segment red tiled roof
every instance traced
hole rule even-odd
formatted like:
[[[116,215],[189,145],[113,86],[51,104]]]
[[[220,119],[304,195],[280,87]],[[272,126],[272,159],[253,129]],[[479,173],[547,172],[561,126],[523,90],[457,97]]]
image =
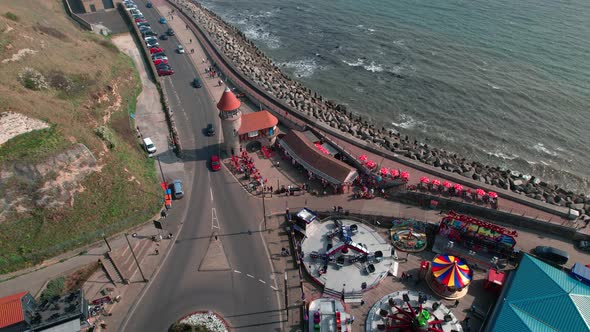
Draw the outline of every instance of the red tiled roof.
[[[23,313],[21,300],[28,292],[24,291],[24,292],[17,293],[6,297],[0,298],[0,329],[20,322],[24,320],[24,315]]]
[[[238,134],[240,135],[255,131],[275,127],[278,123],[278,119],[269,112],[264,110],[252,113],[243,114],[241,118],[241,126],[239,129]]]
[[[241,104],[241,103],[234,94],[229,88],[226,88],[219,101],[217,105],[217,108],[222,111],[233,111],[239,108]]]

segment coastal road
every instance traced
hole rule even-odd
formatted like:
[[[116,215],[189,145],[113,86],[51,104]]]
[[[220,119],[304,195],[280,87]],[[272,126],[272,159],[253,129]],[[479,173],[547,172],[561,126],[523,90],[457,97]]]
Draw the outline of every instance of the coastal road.
[[[209,122],[220,128],[215,105],[205,88],[195,89],[189,84],[198,74],[186,54],[177,54],[174,50],[179,41],[174,37],[160,41],[176,74],[164,79],[164,83],[177,124],[184,150],[184,174],[176,175],[184,179],[186,196],[177,208],[171,216],[178,216],[181,230],[176,236],[176,241],[162,265],[129,313],[121,329],[125,331],[165,331],[175,321],[191,312],[213,310],[224,316],[232,328],[241,331],[280,330],[281,312],[272,267],[259,229],[262,216],[260,202],[246,194],[233,177],[224,171],[210,173],[208,160],[212,154],[220,154],[219,136],[207,137],[202,132]],[[223,246],[229,264],[228,268],[220,262],[221,271],[200,271],[199,267],[206,256],[213,231],[217,235]],[[155,31],[161,34],[167,30],[167,26],[157,23],[160,15],[156,10],[145,7],[145,1],[135,1]]]

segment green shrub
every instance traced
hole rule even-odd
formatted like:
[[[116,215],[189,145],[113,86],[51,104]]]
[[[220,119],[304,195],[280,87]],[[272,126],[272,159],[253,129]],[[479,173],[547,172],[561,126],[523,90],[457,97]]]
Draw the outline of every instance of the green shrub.
[[[115,148],[116,145],[115,140],[115,136],[114,134],[108,127],[104,126],[99,126],[95,131],[95,132],[102,140],[106,142],[108,148],[111,149]]]
[[[40,299],[42,302],[48,300],[53,299],[51,298],[62,296],[65,289],[65,277],[59,277],[57,278],[52,280],[48,282],[48,283],[45,290],[41,293]]]
[[[13,21],[19,21],[19,17],[15,14],[11,12],[7,12],[3,15],[7,18]]]

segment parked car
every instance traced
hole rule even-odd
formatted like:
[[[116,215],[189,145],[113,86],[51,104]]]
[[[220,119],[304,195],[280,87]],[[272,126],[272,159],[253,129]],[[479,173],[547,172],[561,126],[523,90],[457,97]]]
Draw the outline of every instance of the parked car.
[[[181,199],[184,195],[183,187],[182,182],[181,180],[177,179],[178,180],[174,180],[170,185],[170,189],[172,190],[173,198],[176,199]]]
[[[138,25],[138,29],[142,32],[146,31],[151,30],[151,27],[148,25]]]
[[[185,50],[183,46],[182,45],[178,45],[177,48],[177,52],[180,54],[184,54],[185,52]]]
[[[168,35],[164,34],[163,33],[160,37],[161,40],[168,40]]]
[[[221,165],[219,157],[216,155],[212,155],[210,158],[211,170],[214,171],[218,171],[221,169]]]
[[[152,8],[153,6],[154,5],[150,2],[147,2],[146,7],[148,8]]]
[[[214,136],[215,134],[215,128],[213,124],[211,123],[210,122],[207,126],[206,131],[207,136]]]
[[[151,54],[162,52],[163,52],[163,49],[159,47],[153,47],[155,48],[150,48],[149,50]]]
[[[200,82],[199,78],[195,78],[192,82],[192,86],[195,88],[200,88],[202,87],[201,80]]]
[[[153,61],[155,65],[163,64],[167,64],[168,62],[168,60],[166,59],[161,59],[157,58],[159,59],[154,59]]]
[[[160,46],[159,42],[155,41],[149,41],[151,42],[147,42],[146,45],[149,47],[147,48],[157,47],[155,46]]]
[[[151,138],[148,137],[143,139],[144,148],[150,155],[155,153],[157,149],[156,148]]]
[[[168,76],[174,74],[174,71],[171,69],[160,69],[162,70],[158,70],[158,75],[161,76]]]
[[[132,4],[128,4],[128,5],[126,4],[125,6],[127,11],[130,11],[137,8],[136,5]]]
[[[156,33],[151,30],[145,30],[147,31],[143,31],[142,34],[144,37],[149,36],[157,36],[157,33]]]
[[[136,18],[135,21],[136,23],[140,23],[144,22],[147,23],[147,20],[144,18]]]
[[[132,14],[133,19],[142,18],[146,18],[141,14]]]
[[[159,23],[164,24],[168,23],[167,22],[165,18],[164,17],[160,17],[159,22]]]
[[[569,259],[569,253],[559,249],[553,247],[547,246],[538,246],[532,251],[537,257],[555,264],[562,265],[566,263]]]
[[[590,241],[580,241],[576,243],[577,248],[584,251],[590,251]]]
[[[165,32],[170,36],[174,36],[175,34],[175,33],[172,28],[170,28]]]
[[[152,60],[161,59],[163,59],[168,60],[167,56],[163,55],[160,55],[156,56],[152,56]]]
[[[169,64],[165,63],[166,64],[163,63],[156,65],[156,69],[159,70],[171,70],[172,68]]]

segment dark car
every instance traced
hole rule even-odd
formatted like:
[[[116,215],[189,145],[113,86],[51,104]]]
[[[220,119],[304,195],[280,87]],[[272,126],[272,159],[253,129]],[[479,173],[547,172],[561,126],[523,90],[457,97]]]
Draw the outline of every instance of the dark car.
[[[168,39],[168,35],[164,34],[163,33],[160,37],[161,40],[167,40]]]
[[[175,34],[176,33],[172,30],[174,29],[169,28],[166,32],[169,36],[174,36]]]
[[[578,241],[576,245],[578,249],[585,251],[589,251],[590,253],[590,241]]]
[[[192,82],[192,86],[195,88],[201,88],[202,86],[201,81],[197,78],[195,78]]]
[[[151,36],[157,36],[158,34],[150,30],[146,30],[148,31],[145,31],[142,33],[144,37]]]
[[[171,69],[160,69],[162,70],[158,70],[158,75],[161,76],[168,76],[174,74],[174,71]]]
[[[553,247],[547,246],[538,246],[532,251],[537,257],[555,264],[562,265],[566,263],[569,259],[569,254],[562,250]]]
[[[153,6],[154,5],[150,2],[147,2],[146,7],[148,8],[152,8]]]
[[[210,123],[210,125],[209,123],[206,129],[206,132],[207,136],[214,136],[215,134],[215,130],[214,125]]]
[[[158,57],[164,57],[167,55],[163,52],[160,52],[152,54],[152,59]]]
[[[171,69],[171,66],[167,63],[158,63],[160,64],[156,64],[155,66],[157,70],[164,69]]]

